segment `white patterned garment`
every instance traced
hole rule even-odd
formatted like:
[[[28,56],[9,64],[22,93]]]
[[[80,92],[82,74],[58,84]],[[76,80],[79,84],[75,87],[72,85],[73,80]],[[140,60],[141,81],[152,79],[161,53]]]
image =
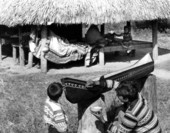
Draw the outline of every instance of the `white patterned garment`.
[[[81,55],[85,55],[87,51],[87,50],[86,46],[82,45],[70,44],[69,42],[65,41],[60,37],[56,35],[56,34],[51,31],[50,32],[50,40],[49,49],[55,53],[56,53],[61,57],[65,57],[69,56],[74,53],[77,53]]]
[[[53,101],[48,98],[47,98],[45,102],[44,111],[44,119],[45,123],[52,125],[53,127],[57,129],[58,132],[63,132],[67,131],[67,118],[64,112],[64,111],[59,103]]]

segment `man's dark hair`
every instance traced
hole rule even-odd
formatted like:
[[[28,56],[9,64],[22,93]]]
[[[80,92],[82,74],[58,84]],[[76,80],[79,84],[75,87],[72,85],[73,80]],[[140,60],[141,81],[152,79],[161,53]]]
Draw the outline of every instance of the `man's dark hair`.
[[[128,98],[130,102],[137,99],[138,97],[139,87],[137,82],[129,81],[125,81],[121,82],[117,89],[116,90],[116,91],[118,95],[118,96],[122,96],[124,98]]]
[[[59,99],[59,98],[62,94],[63,91],[61,83],[56,82],[58,83],[54,82],[50,84],[47,89],[47,94],[51,100],[55,100],[54,101]]]

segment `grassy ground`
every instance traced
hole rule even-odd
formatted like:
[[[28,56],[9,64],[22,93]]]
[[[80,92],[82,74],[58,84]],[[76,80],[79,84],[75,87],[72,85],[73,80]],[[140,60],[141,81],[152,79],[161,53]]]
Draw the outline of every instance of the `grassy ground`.
[[[46,97],[46,90],[45,90],[49,83],[59,80],[62,76],[53,77],[39,74],[33,75],[22,76],[12,77],[1,76],[1,79],[3,79],[1,83],[1,90],[0,97],[1,109],[0,116],[2,117],[0,120],[1,129],[2,133],[14,132],[17,133],[25,133],[29,132],[32,133],[47,132],[46,126],[43,124],[42,119],[43,113],[42,115],[44,101]],[[75,112],[74,108],[69,107],[71,108],[68,108],[67,112],[71,113],[73,108]],[[75,118],[71,118],[72,120]],[[70,130],[74,130],[73,128]]]
[[[69,76],[70,78],[70,75],[52,75],[54,76],[42,74],[41,73],[39,74],[33,74],[22,76],[12,76],[12,77],[5,75],[1,75],[0,92],[0,106],[1,110],[0,115],[0,129],[1,133],[34,133],[47,133],[47,128],[44,124],[42,120],[43,113],[43,106],[46,96],[46,89],[48,85],[52,82],[56,81],[60,81],[61,78]],[[63,98],[61,102],[64,103],[64,108],[66,109],[66,113],[68,114],[70,122],[69,128],[70,132],[76,132],[77,128],[77,114],[76,105],[73,105],[69,103],[69,102],[65,100],[64,95]],[[72,75],[71,77],[86,79],[90,77],[90,75],[83,74],[85,75],[81,75],[75,74],[77,75]]]
[[[0,127],[1,133],[47,133],[47,128],[44,124],[42,120],[43,112],[42,114],[44,101],[46,97],[46,88],[51,82],[60,80],[60,78],[71,75],[60,75],[54,76],[39,74],[34,74],[30,75],[22,76],[17,76],[9,77],[1,74],[0,106],[1,110],[0,115]],[[169,124],[170,120],[170,114],[169,116],[170,106],[170,99],[169,97],[170,93],[169,88],[170,84],[170,80],[164,80],[157,78],[158,100],[158,114],[164,133],[170,132]],[[66,113],[68,113],[70,122],[69,128],[70,132],[76,132],[77,128],[77,114],[76,105],[72,105],[67,101],[63,98],[62,102],[65,105]],[[81,75],[76,74],[71,77],[86,79],[84,78],[90,78],[90,75]]]
[[[96,72],[88,74],[77,74],[65,75],[61,74],[53,75],[48,75],[40,73],[25,75],[19,75],[15,74],[12,76],[4,73],[0,73],[0,110],[1,108],[0,115],[0,133],[47,133],[47,128],[44,124],[42,120],[43,113],[42,115],[44,101],[46,97],[46,89],[49,84],[54,81],[60,81],[61,78],[66,77],[74,77],[78,79],[84,79],[86,80],[92,77],[104,74],[101,72]],[[170,79],[164,79],[157,77],[158,103],[158,116],[160,120],[164,133],[169,133],[170,131],[169,122],[170,124],[170,92],[169,88],[170,84]],[[65,106],[66,112],[69,116],[69,129],[70,133],[75,133],[77,129],[77,114],[76,105],[71,104],[63,98],[61,102],[63,102]],[[170,49],[169,42],[169,38],[167,38],[168,35],[163,34],[159,34],[159,46],[165,48]],[[150,39],[151,35],[150,31],[146,30],[135,32],[134,37],[138,38],[140,35],[140,39],[142,38],[146,40]],[[166,62],[165,64],[155,66],[159,69],[163,69],[169,72],[170,70]],[[0,68],[0,72],[5,70]]]
[[[169,133],[170,131],[169,122],[170,124],[170,113],[169,115],[170,109],[170,93],[169,89],[170,83],[170,79],[168,80],[163,80],[158,78],[157,80],[158,96],[158,114],[160,121],[163,131],[163,133]]]

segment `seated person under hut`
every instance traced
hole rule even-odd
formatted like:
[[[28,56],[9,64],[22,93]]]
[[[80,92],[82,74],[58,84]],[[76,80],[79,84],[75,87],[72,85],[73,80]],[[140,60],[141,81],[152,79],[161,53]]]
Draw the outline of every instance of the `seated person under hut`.
[[[112,42],[115,43],[119,43],[125,51],[125,54],[129,56],[135,56],[135,50],[132,45],[132,38],[131,31],[131,27],[126,25],[125,27],[124,25],[124,32],[119,34],[115,33],[109,33],[105,35],[105,37],[108,41],[112,43]],[[123,36],[123,40],[121,42],[116,40],[116,36],[118,37]]]
[[[100,32],[98,27],[96,26],[98,25],[91,25],[88,30],[86,34],[85,35],[85,39],[88,44],[93,47],[99,46],[100,47],[104,47],[105,46],[107,42]]]
[[[132,48],[132,43],[131,28],[129,26],[125,26],[124,29],[124,33],[118,34],[115,33],[114,35],[117,36],[123,36],[123,41],[121,43],[122,47],[125,48],[127,55],[131,56],[135,56],[135,49]]]

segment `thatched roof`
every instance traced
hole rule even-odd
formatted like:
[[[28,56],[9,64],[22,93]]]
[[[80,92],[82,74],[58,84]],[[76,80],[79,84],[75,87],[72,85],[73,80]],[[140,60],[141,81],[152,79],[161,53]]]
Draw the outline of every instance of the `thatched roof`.
[[[12,26],[19,24],[21,25],[26,24],[47,24],[48,22],[57,23],[67,24],[82,23],[94,24],[111,23],[118,23],[122,21],[137,20],[150,20],[160,18],[170,18],[170,0],[0,0],[0,23],[5,25]]]

